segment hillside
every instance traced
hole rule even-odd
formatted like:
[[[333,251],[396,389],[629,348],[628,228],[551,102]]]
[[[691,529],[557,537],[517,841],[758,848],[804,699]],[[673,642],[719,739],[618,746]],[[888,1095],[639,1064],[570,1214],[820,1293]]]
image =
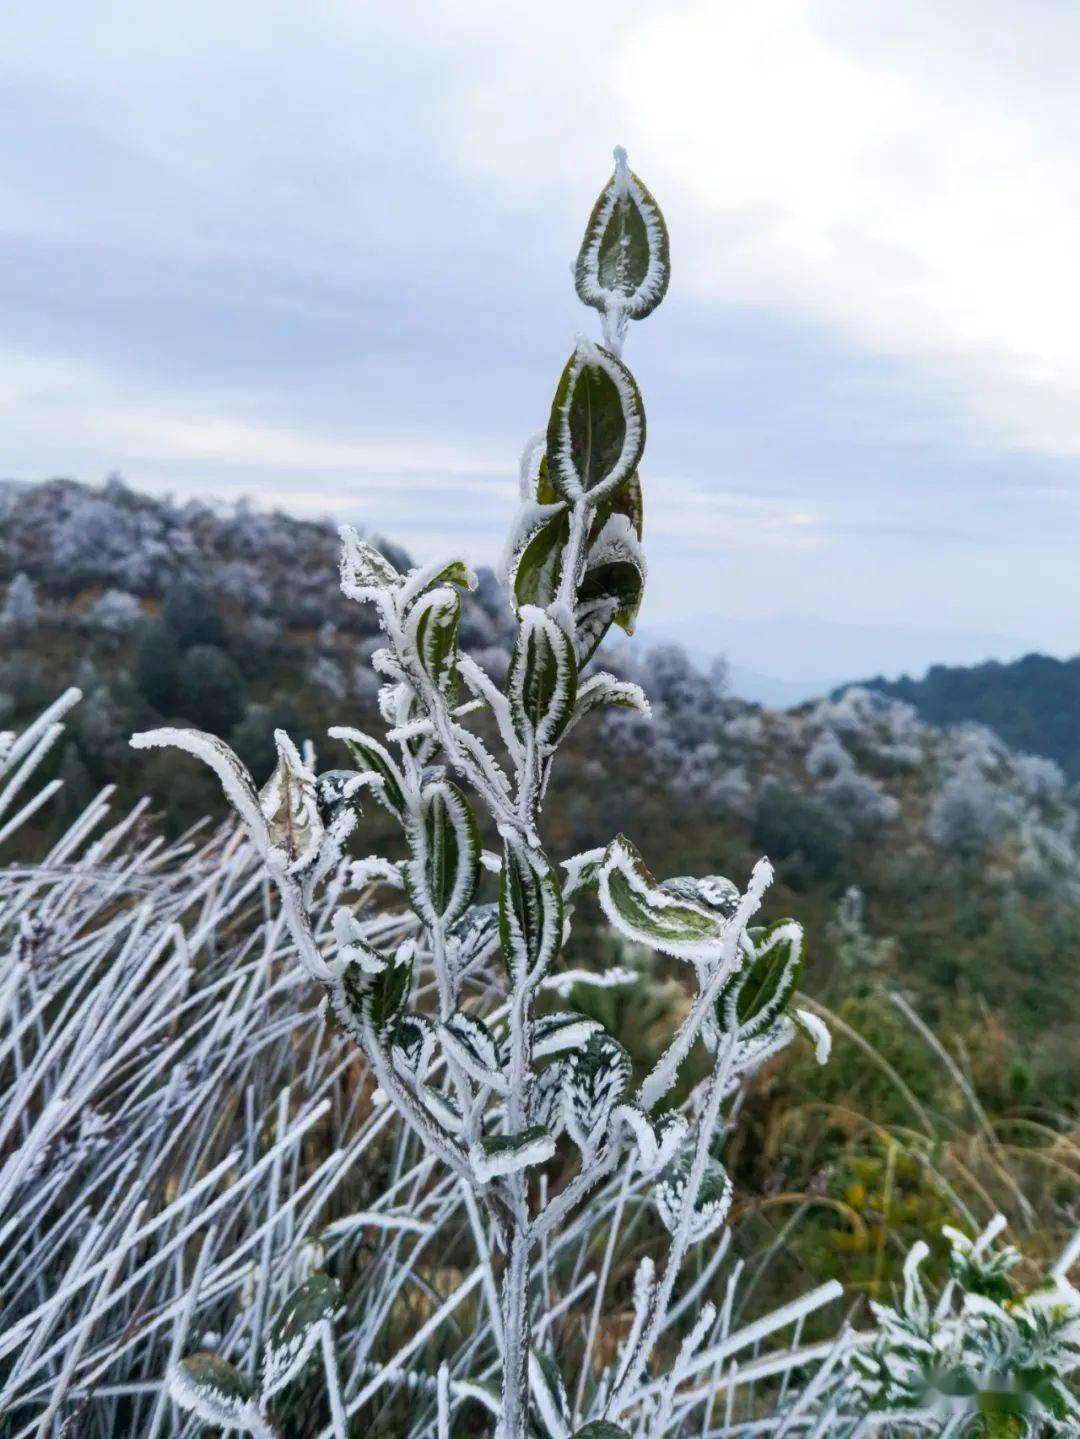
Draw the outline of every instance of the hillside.
[[[585,849],[624,830],[660,872],[745,874],[761,852],[778,864],[783,907],[803,918],[811,938],[809,981],[822,997],[863,991],[883,979],[919,996],[930,1009],[958,1002],[997,1006],[1021,1044],[1041,1040],[1031,1061],[1053,1083],[1072,1090],[1079,1015],[1074,973],[1078,943],[1077,796],[1052,760],[1018,754],[984,726],[937,729],[901,700],[866,686],[785,714],[735,700],[676,648],[606,651],[603,664],[642,684],[654,703],[653,721],[619,710],[576,731],[557,785],[551,840],[562,853]],[[0,491],[0,726],[20,725],[70,683],[85,692],[52,763],[66,784],[53,820],[71,819],[102,784],[115,784],[124,803],[152,794],[172,834],[223,809],[216,783],[202,767],[129,749],[129,733],[164,723],[196,725],[227,737],[260,781],[271,770],[274,725],[318,746],[323,766],[348,762],[324,736],[332,723],[378,728],[377,685],[368,660],[381,641],[368,610],[343,600],[337,585],[334,527],[276,514],[146,498],[115,482],[101,489],[56,481]],[[508,610],[492,574],[486,573],[463,613],[462,641],[498,679],[505,667]],[[870,937],[852,962],[839,939],[855,885]],[[358,841],[361,853],[382,839],[376,810]],[[616,726],[625,731],[626,747],[606,743]]]
[[[864,687],[912,705],[923,720],[936,726],[975,721],[991,728],[1011,747],[1053,759],[1071,780],[1080,779],[1080,655],[1064,661],[1034,652],[1010,663],[991,661],[970,667],[933,665],[921,680],[905,676],[893,682],[880,677],[863,682]]]

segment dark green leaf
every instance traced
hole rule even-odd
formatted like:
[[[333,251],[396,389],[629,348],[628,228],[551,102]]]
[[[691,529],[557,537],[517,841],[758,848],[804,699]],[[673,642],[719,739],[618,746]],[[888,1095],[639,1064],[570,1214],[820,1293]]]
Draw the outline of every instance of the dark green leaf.
[[[644,558],[628,517],[617,514],[611,517],[588,552],[583,576],[578,588],[578,604],[584,607],[602,600],[614,601],[612,621],[626,632],[633,634],[643,595],[646,570]]]
[[[569,537],[569,515],[564,505],[560,511],[539,525],[533,532],[521,551],[513,572],[513,589],[517,606],[533,605],[544,609],[556,596],[561,575],[563,554]]]
[[[767,1030],[788,1008],[798,987],[803,967],[801,927],[793,920],[782,920],[766,928],[748,931],[748,938],[753,946],[751,954],[743,957],[743,968],[728,979],[717,1000],[717,1016],[723,1028],[732,1028],[737,1024],[742,1037],[753,1038]]]
[[[633,318],[643,318],[659,305],[667,289],[670,277],[669,239],[663,216],[647,188],[627,166],[625,152],[616,151],[616,171],[598,199],[591,214],[575,268],[575,285],[581,301],[605,312],[616,305]]]
[[[380,1040],[385,1043],[391,1038],[411,991],[413,972],[412,957],[392,960],[377,974],[366,973],[355,960],[344,964],[339,978],[330,988],[331,1003],[343,1026],[360,1045],[364,1042],[363,1021],[369,1022]]]
[[[423,830],[409,833],[414,859],[405,866],[406,885],[413,906],[421,920],[451,925],[465,913],[475,896],[479,878],[481,846],[479,831],[469,801],[458,787],[446,781],[427,786],[423,793]]]
[[[337,1280],[323,1273],[316,1273],[292,1290],[283,1303],[271,1327],[264,1358],[263,1394],[271,1397],[299,1374],[319,1339],[322,1326],[330,1321],[341,1300],[341,1290]]]
[[[679,958],[695,960],[715,949],[723,933],[726,918],[706,903],[670,893],[653,878],[630,843],[620,836],[609,846],[600,871],[599,884],[600,902],[610,922],[627,937]]]
[[[457,591],[447,587],[440,587],[421,596],[410,610],[406,627],[407,635],[421,668],[435,688],[451,699],[455,691],[457,638],[460,615],[460,602]]]
[[[372,788],[376,798],[396,817],[401,819],[405,811],[405,803],[402,791],[402,778],[397,766],[387,750],[378,742],[357,729],[336,725],[328,731],[331,737],[344,741],[351,753],[360,771],[375,774],[382,783]]]
[[[520,624],[508,670],[506,688],[514,730],[523,743],[532,742],[542,754],[556,743],[569,722],[577,696],[577,666],[572,643],[561,627],[542,610],[531,605],[521,610]]]
[[[547,450],[552,484],[560,497],[572,503],[588,494],[596,501],[625,484],[636,470],[645,444],[645,417],[640,395],[630,371],[608,351],[581,341],[565,367],[556,392],[549,420]]]
[[[549,968],[562,943],[563,911],[561,887],[544,853],[533,850],[516,838],[505,840],[499,899],[499,928],[502,951],[511,977],[518,980],[533,972],[542,974]]]

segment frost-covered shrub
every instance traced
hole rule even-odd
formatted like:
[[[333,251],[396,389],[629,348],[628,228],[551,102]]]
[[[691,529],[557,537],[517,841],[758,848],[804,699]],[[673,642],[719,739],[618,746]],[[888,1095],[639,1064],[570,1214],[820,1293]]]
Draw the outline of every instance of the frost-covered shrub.
[[[1006,1220],[1000,1215],[974,1240],[949,1227],[944,1232],[950,1251],[951,1276],[936,1303],[930,1304],[919,1271],[930,1250],[923,1241],[915,1245],[905,1262],[903,1294],[896,1305],[872,1304],[878,1328],[870,1343],[851,1348],[847,1360],[847,1381],[852,1398],[874,1422],[873,1432],[893,1436],[939,1435],[1026,1436],[1076,1435],[1080,1430],[1080,1407],[1072,1380],[1080,1365],[1080,1294],[1057,1271],[1047,1282],[1029,1290],[1018,1290],[1010,1276],[1022,1257],[1012,1246],[994,1246]]]
[[[718,1364],[729,1322],[708,1302],[699,1305],[676,1352],[655,1376],[647,1367],[677,1318],[696,1302],[682,1275],[692,1253],[707,1272],[723,1258],[732,1187],[721,1158],[724,1113],[747,1076],[804,1030],[824,1061],[829,1038],[820,1020],[794,1002],[802,964],[802,930],[790,919],[754,924],[773,874],[763,858],[741,888],[722,876],[654,878],[626,838],[555,863],[541,842],[541,809],[561,741],[609,707],[649,712],[641,686],[589,664],[612,624],[632,633],[644,586],[641,460],[647,427],[639,387],[620,356],[629,321],[644,318],[662,299],[668,283],[668,236],[654,200],[617,151],[615,171],[592,212],[575,273],[579,297],[602,313],[604,346],[579,337],[558,382],[545,429],[527,445],[505,569],[516,628],[503,685],[463,648],[465,597],[478,581],[457,557],[407,571],[347,526],[341,530],[341,588],[349,599],[374,608],[385,642],[373,655],[386,734],[380,739],[345,725],[330,731],[354,767],[320,772],[283,731],[277,734],[278,765],[262,790],[223,742],[198,731],[162,730],[134,737],[136,746],[177,746],[214,768],[282,898],[282,911],[307,977],[324,987],[333,1019],[354,1040],[377,1078],[381,1100],[467,1198],[502,1375],[497,1436],[518,1439],[537,1430],[560,1439],[667,1432],[696,1375]],[[617,1355],[593,1364],[604,1282],[599,1287],[577,1383],[569,1389],[546,1334],[546,1258],[569,1243],[589,1243],[610,1185],[641,1188],[670,1239],[661,1267],[643,1258],[633,1280],[633,1323]],[[616,970],[569,970],[562,953],[583,894],[591,893],[622,938],[685,963],[692,998],[648,1073],[634,1077],[628,1054],[600,1022],[565,1006],[571,984],[615,985],[629,978]],[[270,1422],[266,1368],[246,1376],[218,1356],[203,1356],[174,1371],[174,1395],[204,1417],[257,1433]],[[677,712],[710,771],[720,696],[675,650],[652,660],[662,709]],[[381,806],[399,828],[404,858],[376,855],[349,863],[344,846],[362,832],[360,801]],[[343,901],[347,891],[383,890],[393,922],[372,920],[357,901],[337,903],[331,943],[312,922],[328,886]],[[477,1375],[445,1372],[438,1378],[440,1436],[451,1434],[451,1410],[475,1392]],[[697,1044],[709,1057],[706,1075],[682,1107],[667,1103]],[[839,1288],[828,1284],[776,1321],[781,1326],[833,1298]],[[502,1254],[496,1301],[494,1251]]]
[[[809,722],[823,732],[838,736],[855,752],[882,772],[919,768],[923,761],[922,738],[924,731],[913,706],[859,686],[851,686],[835,699],[819,701],[810,712]]]
[[[39,617],[39,608],[34,584],[25,573],[21,572],[14,576],[8,588],[3,605],[0,609],[0,631],[12,635],[26,635],[36,627]]]
[[[1015,812],[1012,798],[989,776],[976,758],[967,758],[944,783],[934,800],[927,816],[927,831],[932,841],[943,849],[966,855],[980,855],[1001,839],[1003,831]]]
[[[88,611],[88,618],[92,626],[109,636],[120,636],[128,634],[140,621],[141,609],[135,596],[121,589],[109,588],[92,603]]]
[[[838,822],[852,834],[869,833],[894,820],[899,815],[899,802],[887,793],[879,782],[859,769],[856,760],[834,728],[828,727],[821,730],[809,749],[806,760],[807,769],[817,781],[813,791]],[[853,715],[862,718],[862,711],[853,707],[851,713],[840,711],[844,720],[843,731],[851,741],[865,740],[865,731],[856,729],[851,721]],[[848,691],[849,695],[865,694],[865,691]]]

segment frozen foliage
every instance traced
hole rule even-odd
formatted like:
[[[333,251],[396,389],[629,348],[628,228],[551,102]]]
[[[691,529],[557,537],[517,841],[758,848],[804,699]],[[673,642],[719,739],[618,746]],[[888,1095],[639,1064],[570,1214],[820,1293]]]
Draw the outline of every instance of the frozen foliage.
[[[666,1375],[651,1378],[648,1364],[688,1295],[678,1292],[685,1259],[724,1228],[732,1187],[714,1150],[722,1138],[724,1108],[753,1070],[805,1029],[824,1062],[829,1038],[819,1020],[793,1005],[802,963],[802,931],[792,920],[755,927],[773,872],[761,859],[742,890],[721,877],[654,879],[625,839],[570,861],[564,880],[541,844],[537,822],[559,745],[570,731],[605,707],[650,712],[639,685],[586,667],[612,623],[632,632],[645,578],[639,465],[645,442],[645,413],[634,377],[617,356],[628,320],[649,314],[666,289],[667,238],[654,203],[621,156],[585,235],[577,272],[579,293],[603,312],[606,349],[579,337],[556,388],[545,435],[529,444],[522,466],[522,504],[505,563],[518,628],[502,686],[462,646],[464,597],[478,582],[460,558],[405,571],[346,525],[341,532],[340,580],[345,596],[374,610],[385,644],[373,654],[386,739],[341,726],[330,733],[351,752],[355,769],[321,776],[279,731],[277,769],[263,791],[220,740],[190,731],[162,730],[133,737],[137,747],[177,746],[213,767],[282,896],[282,912],[308,977],[324,985],[334,1017],[372,1065],[383,1101],[467,1197],[482,1258],[503,1253],[498,1299],[488,1284],[489,1316],[501,1355],[498,1439],[524,1439],[533,1422],[562,1439],[587,1421],[615,1435],[668,1423],[696,1362],[714,1364],[719,1316],[708,1306]],[[548,1320],[533,1270],[550,1248],[595,1225],[603,1189],[613,1179],[624,1190],[635,1174],[645,1178],[672,1242],[660,1270],[643,1261],[635,1283],[636,1320],[618,1355],[595,1370],[590,1339],[572,1399],[540,1338]],[[574,893],[593,889],[610,924],[626,938],[687,961],[697,995],[652,1071],[635,1084],[628,1057],[612,1035],[539,1006],[571,929]],[[413,914],[407,939],[374,936],[347,903],[336,909],[332,944],[321,943],[313,919],[324,886],[348,872],[342,847],[368,797],[398,822],[408,857],[400,864],[376,855],[352,873],[404,895]],[[664,1107],[696,1043],[712,1054],[710,1071],[679,1112]],[[496,934],[505,977],[476,991],[478,957],[493,952]],[[544,1203],[545,1164],[558,1153],[567,1181]],[[678,657],[662,702],[690,682],[702,689]],[[475,1377],[451,1366],[441,1403],[454,1410],[455,1386]],[[257,1401],[228,1376],[222,1406]],[[433,1005],[419,1004],[418,977],[429,970],[437,987]],[[828,1284],[797,1309],[800,1316],[835,1296]],[[494,876],[495,906],[482,896],[487,874]],[[180,1378],[176,1396],[189,1399],[190,1376]],[[602,1283],[593,1310],[593,1332],[600,1315]]]
[[[0,609],[0,630],[8,634],[26,634],[33,630],[38,621],[39,611],[34,584],[25,572],[19,572],[11,579],[3,605]]]
[[[229,832],[168,846],[150,835],[139,810],[113,824],[102,794],[35,866],[0,870],[0,1050],[6,1058],[0,1173],[0,1421],[16,1439],[55,1433],[105,1439],[128,1433],[198,1439],[207,1423],[258,1436],[303,1433],[334,1439],[370,1432],[363,1417],[401,1393],[401,1439],[444,1439],[462,1405],[496,1419],[505,1343],[492,1244],[503,1222],[490,1212],[502,1189],[551,1148],[536,1137],[481,1136],[466,1185],[395,1119],[395,1107],[363,1102],[371,1087],[350,1036],[303,1000],[291,917],[266,912],[260,856]],[[609,1041],[594,1063],[581,1061],[600,1026],[555,1008],[536,1019],[537,1105],[573,1055],[575,1082],[556,1085],[549,1132],[559,1134],[562,1106],[604,1160],[586,1205],[555,1217],[526,1258],[534,1357],[529,1362],[530,1405],[546,1435],[571,1433],[570,1406],[595,1407],[588,1355],[572,1401],[552,1365],[551,1320],[579,1305],[591,1349],[624,1222],[651,1199],[677,1228],[679,1196],[693,1196],[694,1104],[655,1123],[622,1093],[626,1073]],[[725,1256],[705,1232],[723,1222],[726,1186],[708,1158],[685,1241],[712,1251],[700,1276],[669,1309],[649,1308],[656,1276],[644,1263],[637,1282],[640,1329],[681,1343],[675,1370],[636,1381],[628,1418],[634,1432],[736,1434],[721,1414],[770,1374],[820,1373],[820,1396],[802,1411],[819,1417],[838,1384],[840,1348],[799,1344],[802,1319],[831,1299],[832,1285],[747,1325],[733,1322],[734,1274],[722,1310],[705,1304],[689,1335],[681,1318]],[[393,1059],[403,1076],[423,1074],[437,1113],[452,1113],[446,1072],[500,1064],[499,1022],[489,1031],[471,1007],[436,1029],[440,973],[407,933],[416,923],[390,915],[355,922],[352,884],[372,881],[342,865],[305,913],[312,945],[329,955],[353,947],[373,978],[414,961],[414,1034],[399,1022]],[[70,691],[24,733],[0,740],[0,808],[7,838],[57,792],[35,776],[78,696]],[[471,999],[498,994],[497,927],[481,904],[446,934],[458,976]],[[284,771],[246,816],[279,843],[311,826],[302,759],[283,744]],[[459,1255],[464,1234],[474,1252],[433,1301],[427,1278],[448,1246]],[[621,984],[629,975],[562,970],[541,984],[554,997],[574,983]],[[707,909],[743,900],[715,881],[699,887]],[[566,893],[590,883],[592,858],[567,869]],[[424,1321],[402,1331],[399,1313],[420,1296]],[[598,1271],[589,1254],[606,1227],[609,1257]],[[437,1379],[421,1365],[431,1343],[445,1359]],[[762,1366],[760,1344],[795,1336]],[[585,1435],[620,1433],[597,1419],[584,1425]],[[342,1297],[330,1269],[355,1276]],[[313,1143],[333,1116],[331,1144]],[[624,1163],[608,1169],[615,1142]],[[722,1366],[723,1390],[708,1379]]]
[[[898,801],[885,793],[880,783],[857,768],[856,762],[834,730],[825,728],[807,753],[807,768],[817,782],[813,792],[822,800],[843,826],[855,833],[872,832],[896,818],[900,808]]]
[[[110,588],[92,602],[88,612],[91,623],[106,633],[113,635],[123,635],[135,628],[141,616],[141,608],[135,596],[121,589]]]
[[[929,1251],[922,1241],[912,1249],[905,1264],[903,1293],[896,1305],[873,1304],[878,1330],[870,1343],[850,1349],[847,1362],[847,1385],[854,1404],[874,1419],[876,1432],[894,1436],[956,1434],[1063,1436],[1080,1432],[1080,1407],[1072,1380],[1080,1365],[1080,1294],[1059,1275],[1028,1291],[1017,1289],[1010,1276],[1021,1257],[1014,1248],[993,1244],[1006,1222],[1000,1215],[974,1240],[952,1229],[943,1231],[950,1248],[951,1277],[936,1303],[930,1304],[919,1271]]]
[[[768,913],[773,867],[763,858],[742,876],[653,876],[625,837],[555,861],[541,841],[542,805],[562,746],[599,733],[598,753],[648,757],[675,788],[715,806],[737,795],[760,824],[762,800],[798,792],[813,833],[903,822],[882,800],[917,748],[950,777],[969,770],[1014,797],[1012,843],[1068,842],[1055,776],[974,737],[933,737],[901,708],[854,696],[781,717],[738,706],[671,649],[646,666],[596,650],[613,626],[632,633],[643,590],[643,402],[620,351],[629,327],[663,299],[669,248],[657,206],[620,154],[584,239],[575,282],[603,319],[605,347],[578,340],[555,390],[547,427],[527,449],[506,567],[513,602],[506,648],[489,581],[456,558],[418,568],[346,527],[340,532],[340,601],[319,607],[309,560],[330,558],[325,528],[141,503],[117,484],[90,500],[75,487],[53,487],[68,512],[54,540],[32,524],[33,500],[3,501],[15,552],[34,550],[59,594],[112,587],[149,597],[164,583],[176,635],[206,625],[205,595],[267,605],[266,624],[307,625],[317,662],[339,630],[367,637],[382,730],[331,728],[330,765],[278,728],[265,783],[216,735],[174,726],[135,736],[137,749],[185,750],[217,775],[242,829],[162,843],[137,811],[110,827],[106,795],[95,798],[36,864],[0,871],[0,1130],[0,1422],[15,1436],[200,1436],[206,1426],[254,1435],[341,1439],[382,1430],[410,1439],[492,1431],[502,1439],[740,1439],[759,1434],[855,1439],[929,1414],[925,1333],[946,1327],[966,1384],[922,1432],[956,1436],[1006,1395],[1022,1420],[1069,1417],[1077,1311],[1064,1277],[1080,1250],[1074,1238],[1046,1293],[1001,1297],[1010,1258],[954,1236],[954,1280],[930,1312],[912,1258],[904,1300],[878,1309],[875,1329],[804,1342],[841,1292],[834,1282],[743,1322],[738,1304],[741,1266],[728,1260],[733,1194],[724,1147],[754,1071],[798,1039],[827,1061],[830,1032],[800,1000],[802,928]],[[571,1005],[583,986],[619,990],[634,972],[563,952],[587,896],[623,943],[665,955],[685,978],[685,999],[647,1072],[636,1073],[615,1035]],[[70,691],[23,733],[0,736],[0,842],[11,841],[59,791],[36,777],[78,695]],[[852,898],[837,918],[858,964],[867,940]],[[396,846],[363,858],[376,817]],[[787,759],[780,777],[764,774],[778,748]]]
[[[965,726],[946,734],[941,747],[949,769],[927,813],[927,835],[943,849],[978,858],[994,857],[999,861],[1009,851],[1021,873],[1039,883],[1065,883],[1075,891],[1077,813],[1066,790],[1064,778],[1054,762],[1031,756],[1015,756],[995,735],[981,726]]]
[[[375,632],[370,616],[342,596],[334,581],[338,536],[329,522],[300,520],[278,512],[260,513],[247,507],[185,502],[140,495],[115,478],[98,490],[63,479],[30,486],[0,485],[3,507],[0,528],[0,586],[9,587],[21,571],[32,577],[40,601],[59,603],[88,598],[87,615],[94,622],[121,615],[119,595],[166,601],[178,587],[201,592],[207,602],[243,611],[245,626],[260,618],[276,627],[315,629],[326,623],[360,636]],[[506,626],[489,584],[483,586],[474,622],[485,643],[502,641]],[[379,541],[384,551],[401,561],[404,557],[392,545]]]

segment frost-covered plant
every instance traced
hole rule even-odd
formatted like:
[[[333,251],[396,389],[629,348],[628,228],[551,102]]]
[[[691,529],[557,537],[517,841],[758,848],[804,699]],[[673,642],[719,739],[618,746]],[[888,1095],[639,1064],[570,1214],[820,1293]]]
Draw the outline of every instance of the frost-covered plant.
[[[170,1373],[170,1387],[175,1400],[208,1424],[237,1429],[258,1439],[275,1439],[280,1433],[273,1410],[275,1398],[296,1379],[319,1348],[326,1367],[329,1393],[338,1398],[334,1421],[340,1433],[345,1431],[331,1322],[340,1299],[339,1283],[322,1272],[310,1275],[287,1296],[269,1328],[261,1360],[257,1385],[250,1383],[240,1370],[213,1352],[203,1351],[185,1358]]]
[[[1000,1436],[1074,1435],[1080,1431],[1080,1408],[1071,1379],[1080,1366],[1080,1295],[1058,1272],[1045,1283],[1025,1292],[1015,1288],[1010,1274],[1022,1257],[1011,1245],[994,1246],[1006,1220],[999,1215],[974,1240],[947,1226],[943,1232],[950,1247],[950,1276],[937,1303],[930,1305],[919,1270],[930,1251],[923,1241],[912,1247],[905,1263],[903,1293],[895,1306],[872,1304],[878,1327],[871,1343],[851,1348],[846,1359],[848,1391],[879,1431],[892,1435],[942,1434]]]
[[[667,1376],[646,1372],[658,1343],[694,1294],[676,1295],[687,1254],[712,1239],[716,1260],[733,1191],[721,1159],[724,1107],[746,1076],[804,1028],[824,1060],[829,1038],[817,1017],[792,1005],[802,965],[802,930],[791,920],[753,927],[773,871],[761,859],[743,891],[721,877],[654,879],[626,838],[555,863],[540,839],[541,809],[559,746],[570,731],[606,705],[649,711],[640,687],[589,665],[612,624],[632,633],[643,590],[641,459],[647,430],[641,395],[621,352],[630,321],[646,317],[662,301],[669,278],[668,237],[656,202],[617,150],[615,170],[590,216],[575,270],[576,291],[602,318],[604,345],[580,336],[558,381],[546,428],[527,445],[520,468],[520,505],[503,566],[518,628],[503,686],[458,643],[463,596],[477,581],[457,557],[404,572],[347,526],[341,530],[341,585],[346,596],[375,608],[386,642],[373,656],[387,732],[382,740],[343,725],[329,732],[351,752],[355,769],[316,773],[314,757],[278,731],[278,765],[262,791],[223,742],[195,731],[159,730],[134,737],[135,746],[179,746],[212,765],[281,895],[284,914],[307,976],[325,986],[333,1014],[366,1055],[386,1103],[466,1194],[482,1262],[494,1244],[503,1256],[498,1304],[491,1266],[486,1287],[502,1369],[498,1439],[523,1439],[533,1424],[559,1439],[665,1431],[678,1400],[677,1385],[718,1360],[705,1345],[721,1321],[710,1303],[702,1303]],[[671,1243],[660,1271],[645,1258],[635,1274],[633,1323],[619,1353],[597,1376],[589,1365],[599,1314],[594,1307],[582,1372],[572,1401],[550,1353],[534,1340],[546,1324],[537,1267],[567,1232],[589,1233],[598,1194],[613,1181],[638,1183],[645,1176]],[[568,969],[561,957],[577,902],[589,892],[622,936],[686,963],[695,998],[649,1074],[636,1081],[626,1051],[596,1022],[555,1004],[573,982],[618,983],[620,974]],[[323,885],[345,874],[357,893],[376,883],[412,913],[407,928],[375,928],[353,904],[337,908],[331,944],[318,938],[310,916]],[[369,795],[400,826],[406,858],[373,856],[349,865],[344,850]],[[707,1076],[680,1110],[670,1108],[670,1096],[696,1044],[712,1055]],[[220,1406],[259,1405],[255,1392],[221,1386]],[[453,1388],[440,1380],[440,1434],[448,1436]],[[212,1408],[216,1369],[202,1369],[198,1402]],[[420,973],[435,977],[434,1007],[417,1002]],[[789,1320],[834,1296],[837,1286],[823,1286]]]

